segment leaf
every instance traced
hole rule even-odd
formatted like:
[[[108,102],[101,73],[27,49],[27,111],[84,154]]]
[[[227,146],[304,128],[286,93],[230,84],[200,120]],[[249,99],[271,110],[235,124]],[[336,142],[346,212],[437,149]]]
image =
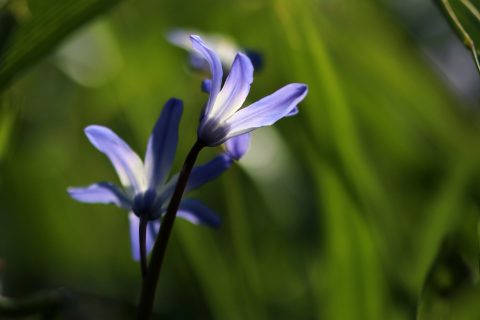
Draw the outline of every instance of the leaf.
[[[317,296],[325,302],[319,310],[319,313],[325,313],[325,319],[382,319],[382,313],[385,308],[387,300],[382,284],[385,279],[383,277],[378,246],[375,242],[375,236],[356,205],[349,195],[344,184],[333,169],[328,165],[316,165],[315,178],[319,191],[318,201],[323,210],[322,216],[325,222],[325,239],[327,246],[325,270],[318,268],[314,271],[314,281],[327,284],[329,295],[322,297],[322,293],[318,291]],[[346,304],[349,308],[343,308]]]
[[[68,35],[82,25],[110,8],[121,1],[119,0],[84,0],[80,1],[70,0],[55,0],[46,2],[39,0],[28,2],[29,6],[26,9],[26,4],[19,9],[12,5],[21,2],[13,0],[11,7],[14,14],[17,18],[17,24],[13,28],[4,49],[0,53],[0,90],[3,90],[16,75],[27,68],[50,52]]]
[[[480,52],[480,0],[436,0],[437,4],[439,5],[454,29],[467,48],[471,52],[478,70],[480,73],[480,64],[478,56]]]

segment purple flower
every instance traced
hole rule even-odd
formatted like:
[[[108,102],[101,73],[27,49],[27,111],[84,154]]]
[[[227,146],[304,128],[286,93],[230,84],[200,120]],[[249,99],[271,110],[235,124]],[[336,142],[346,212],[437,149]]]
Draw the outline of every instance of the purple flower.
[[[72,198],[80,202],[112,204],[129,211],[130,230],[132,246],[132,253],[135,260],[140,260],[138,232],[140,219],[139,215],[145,215],[149,221],[147,227],[147,251],[151,249],[160,226],[160,219],[164,213],[174,190],[179,174],[167,179],[174,160],[178,139],[178,128],[183,108],[181,100],[170,99],[165,105],[149,139],[144,163],[139,157],[124,141],[108,128],[96,125],[88,126],[84,131],[92,144],[109,158],[117,173],[123,189],[107,182],[96,183],[84,188],[68,188],[68,192]],[[187,185],[186,191],[195,189],[216,178],[231,166],[232,158],[227,152],[216,157],[207,163],[194,168]],[[220,223],[220,219],[213,211],[198,201],[190,199],[182,200],[177,216],[196,224],[205,224],[216,228]]]
[[[207,46],[199,36],[193,35],[190,37],[194,50],[208,62],[212,77],[208,85],[209,97],[198,131],[198,139],[209,146],[216,146],[231,138],[251,131],[257,128],[272,125],[281,118],[297,113],[296,106],[304,99],[308,90],[305,84],[296,83],[288,84],[270,95],[261,99],[246,107],[242,108],[250,89],[250,85],[253,80],[253,67],[249,58],[244,53],[237,53],[230,72],[222,86],[223,69],[217,54]]]

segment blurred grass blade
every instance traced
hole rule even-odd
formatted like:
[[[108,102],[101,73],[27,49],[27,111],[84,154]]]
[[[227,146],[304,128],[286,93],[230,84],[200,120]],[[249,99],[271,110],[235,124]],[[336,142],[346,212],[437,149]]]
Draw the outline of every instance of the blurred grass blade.
[[[238,292],[234,285],[235,276],[231,273],[233,268],[228,263],[222,254],[214,235],[211,230],[187,225],[178,225],[175,231],[183,249],[186,253],[189,260],[189,264],[194,272],[204,292],[204,297],[207,301],[212,313],[212,319],[230,319],[235,320],[245,319],[244,310],[240,305],[242,300],[237,297]]]
[[[326,272],[318,269],[316,279],[318,283],[327,282],[329,294],[321,299],[328,302],[319,310],[320,314],[325,313],[325,319],[382,319],[382,315],[386,306],[387,297],[384,291],[382,275],[380,264],[380,256],[372,235],[364,219],[349,196],[337,174],[329,166],[322,166],[322,170],[317,170],[314,175],[320,191],[319,205],[324,208],[325,229],[327,246]],[[330,275],[326,279],[325,274]]]
[[[5,48],[7,43],[11,37],[14,30],[17,25],[17,19],[13,11],[8,5],[0,6],[0,58],[3,53],[3,49]]]
[[[11,138],[11,136],[13,129],[14,123],[18,113],[15,109],[11,107],[10,102],[6,97],[0,97],[0,164],[2,160],[8,147],[9,142]]]
[[[379,231],[394,230],[396,226],[394,220],[390,218],[395,215],[395,211],[388,200],[389,195],[384,192],[385,188],[384,184],[365,151],[363,143],[359,138],[358,122],[347,99],[347,94],[325,39],[320,32],[317,24],[320,20],[318,12],[314,6],[300,1],[277,1],[276,6],[278,18],[282,22],[287,39],[294,50],[303,46],[305,50],[304,55],[309,58],[297,61],[296,70],[314,90],[310,90],[307,102],[311,105],[303,111],[308,115],[306,119],[310,122],[310,129],[317,141],[317,147],[321,148],[322,144],[331,143],[331,147],[342,163],[342,168],[361,199],[363,207],[370,208],[367,212],[373,218],[379,220]],[[393,246],[399,246],[399,241],[395,233],[389,232],[388,235]],[[379,242],[384,253],[389,252],[388,242]],[[330,141],[322,141],[322,136],[330,138]],[[303,16],[300,21],[295,20],[295,16]],[[328,128],[329,132],[323,131],[324,128]]]
[[[67,0],[55,0],[46,2],[38,0],[29,2],[28,13],[28,17],[19,22],[19,26],[13,30],[0,58],[0,90],[3,90],[16,75],[50,52],[57,45],[69,34],[80,26],[117,4],[121,0],[85,0],[81,1]]]
[[[480,72],[480,65],[478,55],[480,52],[478,45],[480,42],[480,4],[478,0],[436,0],[437,4],[439,5],[457,34],[466,46],[471,52],[478,71]]]
[[[418,236],[418,242],[416,248],[416,257],[410,266],[413,271],[409,275],[416,278],[412,281],[420,291],[426,278],[428,271],[434,260],[446,235],[450,233],[456,222],[466,209],[465,203],[467,191],[472,179],[478,166],[478,156],[470,153],[466,156],[461,157],[458,162],[450,171],[447,175],[437,194],[426,209],[423,225]]]
[[[236,259],[235,268],[237,268],[237,277],[231,280],[237,281],[237,287],[246,289],[240,291],[243,301],[245,301],[245,311],[249,319],[262,319],[266,318],[265,311],[261,308],[265,306],[263,299],[263,294],[261,277],[258,271],[257,260],[254,253],[254,248],[252,232],[253,227],[250,224],[247,218],[247,210],[245,204],[246,198],[242,191],[239,176],[240,173],[239,168],[232,168],[229,174],[229,179],[224,179],[225,183],[225,196],[228,200],[227,204],[229,219],[230,233],[232,237],[234,258]]]

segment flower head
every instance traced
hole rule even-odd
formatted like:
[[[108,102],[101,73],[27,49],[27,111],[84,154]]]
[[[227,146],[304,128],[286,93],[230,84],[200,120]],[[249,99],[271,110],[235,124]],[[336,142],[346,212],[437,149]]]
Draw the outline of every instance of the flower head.
[[[222,64],[226,68],[230,67],[235,58],[237,52],[242,52],[248,56],[252,62],[256,70],[259,70],[263,64],[263,60],[262,56],[259,52],[254,50],[242,49],[237,43],[227,36],[219,34],[202,34],[201,36],[210,47],[217,53]],[[173,44],[188,51],[190,55],[189,58],[190,66],[194,69],[209,72],[209,67],[208,62],[192,48],[190,40],[190,34],[199,34],[195,31],[182,29],[174,29],[169,31],[166,35],[168,41]]]
[[[144,163],[140,158],[124,141],[108,128],[96,125],[88,126],[85,130],[87,137],[96,148],[107,156],[118,174],[123,189],[108,182],[99,182],[83,188],[68,188],[68,192],[72,198],[80,202],[112,204],[129,211],[130,229],[133,255],[136,260],[140,259],[138,232],[140,216],[144,215],[149,221],[147,227],[147,250],[150,250],[160,226],[160,219],[164,213],[172,195],[178,178],[177,174],[168,179],[169,173],[174,160],[178,139],[178,128],[183,108],[181,100],[171,99],[165,105],[149,139]],[[216,157],[207,163],[194,168],[187,185],[186,191],[193,190],[214,179],[231,166],[232,158],[227,152]],[[214,212],[197,200],[187,199],[182,201],[177,216],[196,224],[200,223],[215,227],[220,224],[220,220]]]
[[[304,99],[308,90],[305,84],[296,83],[288,84],[270,95],[261,99],[246,107],[242,108],[250,90],[250,86],[253,80],[253,66],[249,58],[244,53],[237,53],[228,76],[222,86],[223,71],[219,56],[209,48],[199,36],[194,35],[190,37],[194,50],[206,60],[210,68],[212,78],[208,83],[209,98],[204,111],[198,130],[198,139],[209,146],[216,146],[231,138],[251,131],[256,128],[271,125],[282,118],[296,113],[298,104]]]

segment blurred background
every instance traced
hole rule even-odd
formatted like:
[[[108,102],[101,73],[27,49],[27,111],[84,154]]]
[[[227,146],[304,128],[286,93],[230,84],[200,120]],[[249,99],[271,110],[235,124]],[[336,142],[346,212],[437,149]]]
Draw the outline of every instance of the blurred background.
[[[82,132],[85,125],[98,124],[110,127],[142,155],[150,131],[165,101],[172,96],[183,99],[185,104],[174,171],[178,170],[195,138],[199,112],[208,97],[198,89],[203,76],[189,68],[187,52],[167,42],[165,33],[179,27],[227,36],[243,48],[254,49],[262,54],[264,67],[256,73],[248,101],[252,102],[291,82],[307,82],[310,91],[297,116],[280,121],[275,127],[255,131],[250,153],[223,176],[193,194],[218,212],[224,223],[217,231],[178,220],[175,224],[156,298],[155,319],[480,319],[479,254],[480,156],[479,76],[471,55],[456,35],[434,1],[355,0],[206,0],[131,1],[127,0],[16,0],[0,2],[0,273],[0,318],[10,319],[12,310],[40,309],[26,319],[133,319],[140,289],[139,265],[131,259],[127,213],[113,206],[89,205],[73,201],[66,193],[67,186],[83,186],[98,181],[119,182],[108,160],[92,147]],[[208,160],[222,149],[204,151],[199,162]]]

